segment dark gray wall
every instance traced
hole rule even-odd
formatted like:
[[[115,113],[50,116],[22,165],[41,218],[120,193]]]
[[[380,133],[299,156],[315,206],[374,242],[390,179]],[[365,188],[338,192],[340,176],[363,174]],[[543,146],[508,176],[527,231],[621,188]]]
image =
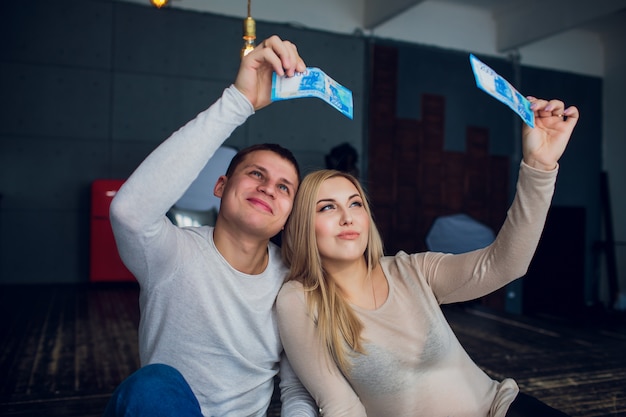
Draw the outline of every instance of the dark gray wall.
[[[90,184],[101,178],[126,178],[148,153],[175,130],[210,105],[233,80],[238,68],[242,20],[167,8],[163,10],[107,0],[24,0],[4,3],[0,19],[1,52],[0,57],[0,90],[3,96],[0,117],[0,283],[46,283],[83,282],[88,280],[89,260]],[[309,65],[319,67],[354,92],[356,118],[351,121],[318,99],[303,99],[276,103],[255,115],[226,142],[232,146],[241,147],[261,141],[276,142],[292,148],[304,171],[324,166],[324,156],[330,148],[344,141],[351,142],[360,152],[363,134],[364,43],[360,39],[258,22],[257,32],[260,39],[276,34],[297,44]]]
[[[522,77],[528,90],[532,92],[536,91],[547,97],[558,97],[570,104],[574,104],[579,108],[581,116],[567,149],[560,161],[560,169],[553,205],[568,207],[581,207],[585,209],[585,262],[585,294],[587,303],[596,302],[599,282],[598,255],[593,245],[603,240],[601,216],[600,175],[602,168],[602,123],[603,117],[602,80],[598,78],[534,68],[523,68]]]
[[[67,283],[88,281],[89,262],[90,184],[97,178],[126,178],[148,153],[176,129],[211,104],[232,81],[239,64],[241,41],[241,20],[174,9],[157,9],[107,0],[24,0],[5,3],[0,18],[0,90],[3,96],[0,117],[0,273],[0,283]],[[354,92],[355,118],[352,122],[318,99],[293,100],[277,103],[257,113],[226,142],[237,147],[264,141],[278,142],[292,149],[306,172],[324,165],[324,155],[336,144],[347,141],[361,153],[361,171],[366,179],[366,125],[369,40],[361,38],[256,22],[259,39],[275,34],[295,42],[308,65],[319,67]],[[475,87],[466,53],[400,43],[398,117],[419,118],[419,98],[422,92],[446,95],[446,149],[463,151],[466,125],[489,126],[491,153],[520,159],[515,133],[520,130],[516,115]],[[522,67],[518,79],[524,92],[546,97],[560,97],[581,107],[582,118],[562,162],[554,204],[584,206],[587,211],[587,272],[588,294],[592,293],[591,243],[599,239],[600,219],[597,180],[600,169],[601,133],[601,84],[600,79]],[[509,80],[517,79],[513,64],[504,60],[484,59],[490,65]]]
[[[580,109],[581,116],[568,147],[560,162],[560,171],[552,205],[567,207],[581,207],[585,209],[586,223],[583,227],[585,231],[585,303],[595,302],[598,270],[594,270],[594,243],[601,240],[601,219],[599,186],[601,165],[602,109],[602,80],[595,77],[528,67],[517,67],[512,61],[477,56],[497,72],[515,84],[522,94],[551,99],[556,98],[562,99],[566,105],[575,105]],[[398,98],[397,109],[398,117],[420,119],[420,98],[423,93],[439,94],[446,97],[445,146],[446,150],[465,151],[465,128],[469,125],[488,127],[490,136],[490,154],[509,156],[511,163],[511,199],[513,195],[521,153],[520,137],[521,119],[502,104],[476,87],[470,66],[468,53],[410,44],[396,44],[399,51]],[[516,300],[510,300],[512,311],[518,310],[522,299],[518,296]],[[510,287],[520,296],[521,284],[518,280]]]

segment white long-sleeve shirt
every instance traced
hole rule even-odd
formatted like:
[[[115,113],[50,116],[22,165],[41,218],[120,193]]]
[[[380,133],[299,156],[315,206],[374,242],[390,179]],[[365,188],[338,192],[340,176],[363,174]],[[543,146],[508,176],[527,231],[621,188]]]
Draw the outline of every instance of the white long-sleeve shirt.
[[[268,267],[259,275],[248,275],[237,271],[224,259],[215,246],[212,226],[181,228],[173,225],[166,217],[167,211],[182,195],[225,139],[254,112],[253,105],[232,85],[226,90],[218,101],[180,129],[153,151],[127,180],[111,203],[111,222],[121,258],[140,283],[140,302],[139,349],[141,364],[163,363],[172,366],[181,372],[193,390],[205,416],[265,416],[273,391],[273,377],[280,371],[283,406],[283,416],[316,416],[317,408],[294,374],[286,360],[281,361],[282,347],[278,332],[274,302],[286,272],[277,247],[270,242]]]

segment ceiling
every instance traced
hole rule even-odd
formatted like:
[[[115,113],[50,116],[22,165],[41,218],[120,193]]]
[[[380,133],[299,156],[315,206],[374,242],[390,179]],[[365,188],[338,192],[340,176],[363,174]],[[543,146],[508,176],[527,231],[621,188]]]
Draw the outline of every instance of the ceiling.
[[[505,51],[523,46],[572,29],[580,29],[594,32],[602,36],[611,32],[613,28],[626,26],[626,0],[569,0],[565,2],[556,1],[532,0],[430,0],[452,3],[485,9],[492,13],[496,22],[497,39],[496,44],[498,51]],[[364,0],[365,7],[364,29],[373,29],[425,0]]]
[[[531,44],[564,32],[577,29],[593,32],[603,37],[615,32],[623,33],[626,26],[626,0],[577,0],[557,1],[535,0],[428,0],[430,2],[449,3],[482,9],[491,13],[496,23],[496,48],[500,53]],[[426,0],[361,0],[364,7],[357,12],[364,14],[356,20],[362,22],[362,28],[366,30],[374,30],[380,26]],[[172,0],[172,2],[185,3],[186,8],[202,11],[212,11],[216,3],[222,3],[222,8],[227,0],[212,1],[208,0]],[[124,0],[134,2],[147,2],[147,0]],[[281,1],[273,1],[279,5]],[[614,30],[620,28],[621,32]]]

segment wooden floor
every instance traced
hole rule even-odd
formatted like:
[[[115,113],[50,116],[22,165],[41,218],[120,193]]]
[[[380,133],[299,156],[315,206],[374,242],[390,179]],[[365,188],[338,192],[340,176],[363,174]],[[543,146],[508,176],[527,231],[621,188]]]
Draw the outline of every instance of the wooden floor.
[[[0,286],[0,416],[94,417],[101,415],[110,394],[123,379],[139,366],[137,351],[138,290],[133,284],[118,285]],[[494,378],[513,377],[524,391],[573,416],[626,416],[626,323],[622,315],[590,314],[572,321],[551,317],[518,317],[495,312],[473,304],[447,306],[444,311],[461,342],[477,363]],[[278,416],[278,404],[275,400],[268,415]]]

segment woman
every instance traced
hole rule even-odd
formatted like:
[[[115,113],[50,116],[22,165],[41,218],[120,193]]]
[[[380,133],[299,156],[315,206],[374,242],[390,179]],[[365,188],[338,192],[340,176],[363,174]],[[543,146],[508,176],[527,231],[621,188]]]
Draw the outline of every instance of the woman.
[[[486,248],[459,255],[428,252],[409,255],[401,251],[394,256],[383,256],[382,244],[362,188],[354,177],[337,171],[327,170],[311,173],[302,182],[283,236],[283,256],[291,269],[277,300],[279,328],[285,351],[293,368],[326,416],[394,416],[565,416],[531,397],[519,393],[514,380],[493,381],[469,358],[447,323],[439,305],[470,300],[486,295],[525,274],[539,240],[553,193],[559,159],[566,147],[579,115],[576,107],[564,108],[563,101],[548,101],[529,97],[535,117],[535,127],[523,126],[523,156],[516,195],[506,220],[495,241]]]

